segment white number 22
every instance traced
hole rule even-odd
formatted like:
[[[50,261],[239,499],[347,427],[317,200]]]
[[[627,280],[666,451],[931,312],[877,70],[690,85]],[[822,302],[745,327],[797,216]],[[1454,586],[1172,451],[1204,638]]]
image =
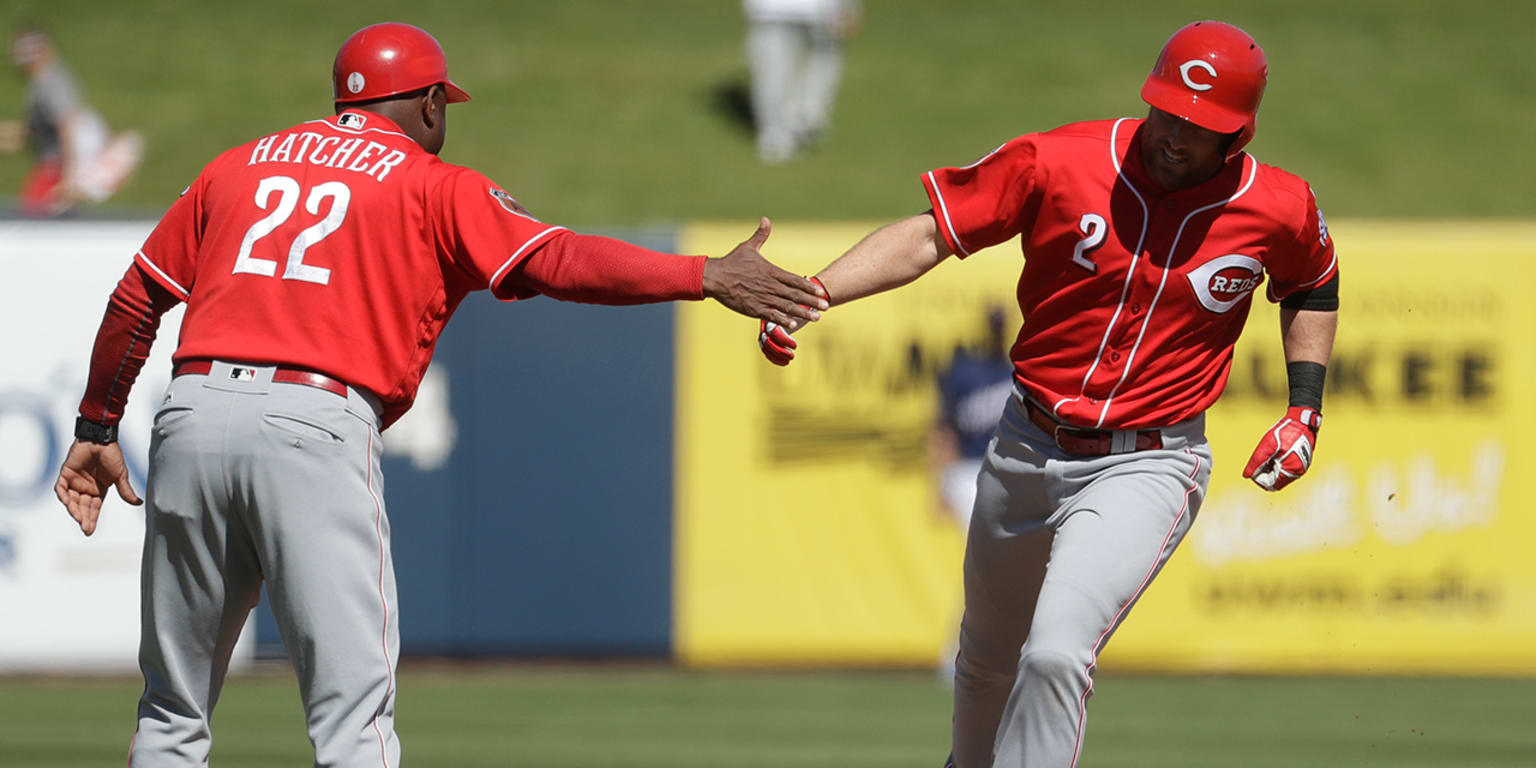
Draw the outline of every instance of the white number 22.
[[[1100,215],[1092,213],[1084,213],[1080,220],[1080,230],[1085,236],[1076,244],[1072,259],[1073,263],[1095,274],[1098,266],[1086,256],[1103,243],[1107,234],[1106,220]]]
[[[329,181],[313,186],[304,202],[307,213],[318,216],[321,203],[327,198],[333,200],[323,220],[299,232],[289,249],[283,279],[300,280],[324,285],[329,283],[330,269],[303,263],[305,251],[338,229],[345,218],[350,200],[350,188],[340,181]],[[270,234],[290,217],[296,209],[301,192],[298,182],[291,177],[273,176],[260,180],[255,195],[255,203],[261,210],[267,210],[273,192],[278,192],[278,199],[270,214],[256,221],[246,232],[236,258],[233,273],[251,273],[270,277],[276,275],[276,261],[251,256],[256,241]]]

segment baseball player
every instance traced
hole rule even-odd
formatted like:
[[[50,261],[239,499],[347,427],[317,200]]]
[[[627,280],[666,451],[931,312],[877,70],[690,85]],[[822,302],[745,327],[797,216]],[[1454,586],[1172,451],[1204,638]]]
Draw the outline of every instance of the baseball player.
[[[1278,491],[1308,470],[1319,426],[1323,380],[1336,326],[1338,277],[1334,246],[1307,182],[1245,154],[1267,78],[1266,56],[1250,35],[1231,25],[1206,20],[1183,27],[1167,41],[1140,93],[1151,108],[1146,117],[1084,122],[1015,138],[968,166],[932,170],[921,177],[932,209],[871,233],[817,276],[837,304],[910,283],[953,253],[961,258],[1020,235],[1024,259],[1017,295],[1024,321],[1012,350],[1016,391],[992,437],[982,466],[964,563],[965,603],[955,684],[952,766],[1066,768],[1078,764],[1097,655],[1186,534],[1208,487],[1212,464],[1202,416],[1225,387],[1233,352],[1255,290],[1281,304],[1281,334],[1290,382],[1290,408],[1263,436],[1242,474],[1266,490]],[[793,357],[794,341],[783,329],[766,322],[758,339],[769,359],[784,365]]]
[[[811,282],[768,265],[759,254],[769,223],[722,259],[664,254],[540,222],[485,175],[441,161],[447,104],[470,99],[450,78],[438,41],[417,27],[391,23],[365,27],[344,42],[333,63],[335,116],[307,121],[229,150],[209,163],[149,236],[111,297],[94,349],[74,442],[62,467],[55,491],[87,536],[94,530],[108,486],[136,505],[115,437],[116,423],[165,309],[187,302],[171,385],[154,420],[148,477],[140,661],[146,684],[129,763],[157,767],[206,765],[210,748],[209,722],[236,638],[265,581],[277,623],[299,679],[317,766],[398,766],[400,751],[393,723],[398,635],[395,586],[380,474],[380,432],[408,410],[443,327],[466,294],[482,288],[507,301],[543,294],[562,300],[627,304],[712,297],[735,311],[785,322],[815,318],[822,302]]]

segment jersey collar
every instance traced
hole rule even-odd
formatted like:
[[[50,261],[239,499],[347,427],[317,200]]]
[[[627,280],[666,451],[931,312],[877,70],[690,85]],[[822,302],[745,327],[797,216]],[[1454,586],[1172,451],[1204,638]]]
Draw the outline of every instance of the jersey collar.
[[[1188,200],[1197,205],[1231,196],[1242,184],[1248,156],[1246,152],[1240,152],[1228,161],[1214,177],[1196,186],[1174,192],[1165,191],[1152,179],[1143,166],[1140,149],[1144,119],[1139,121],[1121,153],[1121,166],[1126,176],[1136,188],[1148,197],[1162,201],[1183,201]]]
[[[410,137],[393,121],[381,114],[360,109],[346,109],[324,121],[340,130],[360,134],[375,131],[402,136],[409,139]]]

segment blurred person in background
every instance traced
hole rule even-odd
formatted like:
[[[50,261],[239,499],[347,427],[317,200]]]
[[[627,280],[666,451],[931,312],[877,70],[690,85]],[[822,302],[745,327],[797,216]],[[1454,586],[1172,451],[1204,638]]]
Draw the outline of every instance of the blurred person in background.
[[[20,191],[20,211],[27,216],[53,216],[65,214],[82,202],[100,203],[113,195],[137,167],[143,152],[143,140],[135,130],[113,135],[102,117],[88,105],[76,80],[62,60],[46,31],[34,24],[20,27],[11,39],[11,63],[27,80],[24,120],[0,122],[0,149],[13,153],[25,147],[36,160]]]
[[[804,149],[817,143],[827,130],[843,67],[842,43],[856,31],[861,20],[858,0],[743,0],[748,29],[746,46],[751,78],[751,98],[756,127],[758,153],[763,162],[776,165],[787,161]]]
[[[937,384],[940,396],[940,410],[929,439],[929,461],[937,481],[937,506],[940,516],[957,524],[963,537],[968,528],[977,492],[978,477],[990,438],[1013,390],[1013,364],[1009,356],[1008,322],[1004,308],[993,306],[986,311],[984,341],[979,350],[965,347],[958,347],[949,365],[939,373]],[[939,677],[946,685],[952,683],[957,645],[953,640],[940,652]]]

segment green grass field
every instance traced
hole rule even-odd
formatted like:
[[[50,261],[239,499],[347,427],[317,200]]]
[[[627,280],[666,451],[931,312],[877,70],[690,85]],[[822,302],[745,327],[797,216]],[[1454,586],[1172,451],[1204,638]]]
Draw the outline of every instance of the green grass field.
[[[496,667],[424,668],[407,666],[400,675],[399,727],[408,764],[418,766],[536,766],[547,768],[939,768],[948,746],[949,698],[930,674],[915,672],[821,673],[683,673],[665,669]],[[1082,768],[1523,768],[1536,764],[1536,732],[1530,728],[1536,681],[1265,678],[1181,678],[1101,676],[1090,712],[1090,729]],[[0,764],[33,768],[116,765],[126,751],[138,680],[0,679]],[[296,688],[284,672],[235,678],[227,687],[215,720],[214,764],[221,766],[303,766],[311,760]]]
[[[138,128],[149,141],[145,165],[112,207],[156,216],[217,151],[329,111],[329,62],[339,42],[360,25],[388,19],[425,25],[446,45],[454,77],[476,100],[454,108],[446,159],[484,170],[544,219],[587,229],[697,219],[888,220],[926,206],[916,177],[933,166],[966,163],[1012,136],[1077,120],[1145,112],[1136,92],[1163,39],[1188,19],[1218,16],[1247,27],[1268,50],[1272,74],[1253,154],[1307,177],[1330,217],[1465,218],[1536,216],[1528,172],[1536,166],[1536,7],[1521,0],[1259,0],[1234,5],[1198,0],[1067,2],[866,0],[866,26],[851,46],[833,135],[818,153],[781,167],[763,167],[734,112],[746,79],[737,0],[489,0],[215,3],[180,0],[7,0],[0,13],[6,31],[25,19],[45,21],[97,107],[116,128]],[[924,673],[685,673],[653,668],[407,667],[401,672],[400,728],[409,765],[568,768],[939,768],[948,745],[949,695]],[[1093,704],[1083,768],[1462,768],[1536,766],[1536,680],[1104,677]],[[137,679],[0,678],[0,767],[118,766],[130,737]],[[286,672],[232,680],[218,713],[215,764],[222,767],[309,765],[298,694]],[[0,202],[12,196],[28,164],[24,156],[0,156]],[[21,80],[0,75],[0,120],[20,115]]]
[[[445,158],[484,170],[545,219],[587,228],[665,221],[771,216],[777,219],[888,220],[926,207],[916,177],[933,166],[967,163],[1012,136],[1077,120],[1145,113],[1137,92],[1164,38],[1188,20],[1218,16],[1245,26],[1267,48],[1272,73],[1253,153],[1308,178],[1330,217],[1527,217],[1536,212],[1524,169],[1536,167],[1535,7],[1524,1],[1260,0],[1231,5],[1200,0],[1066,2],[869,0],[863,32],[851,42],[834,132],[820,153],[779,168],[758,164],[747,132],[725,109],[745,82],[740,5],[736,0],[451,0],[430,5],[402,0],[321,4],[291,0],[236,4],[165,0],[10,0],[0,12],[0,26],[38,18],[49,24],[92,99],[113,125],[138,127],[148,138],[148,158],[119,204],[156,214],[220,150],[329,111],[331,56],[351,30],[388,18],[425,25],[445,43],[455,79],[475,94],[474,102],[454,108]],[[0,157],[0,197],[12,194],[26,166],[23,157]],[[0,118],[20,113],[20,79],[0,75]]]

